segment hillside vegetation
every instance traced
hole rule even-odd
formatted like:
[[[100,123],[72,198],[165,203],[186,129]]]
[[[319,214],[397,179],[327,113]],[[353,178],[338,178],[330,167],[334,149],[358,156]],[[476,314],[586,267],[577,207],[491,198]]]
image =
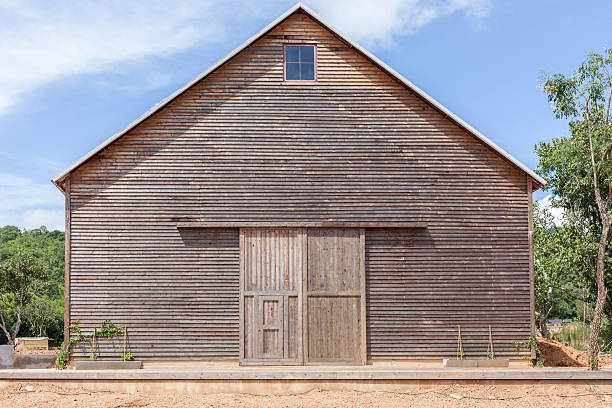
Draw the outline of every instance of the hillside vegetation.
[[[0,229],[0,264],[8,262],[13,258],[28,256],[34,257],[46,270],[47,281],[37,283],[27,292],[28,304],[24,307],[21,326],[19,332],[20,337],[45,335],[52,338],[51,345],[59,345],[63,339],[64,279],[64,232],[56,230],[51,232],[45,227],[29,230],[21,230],[14,226],[5,226]],[[4,290],[1,294],[2,317],[9,328],[14,329],[16,321],[15,298]],[[6,335],[0,331],[0,344],[7,344]]]

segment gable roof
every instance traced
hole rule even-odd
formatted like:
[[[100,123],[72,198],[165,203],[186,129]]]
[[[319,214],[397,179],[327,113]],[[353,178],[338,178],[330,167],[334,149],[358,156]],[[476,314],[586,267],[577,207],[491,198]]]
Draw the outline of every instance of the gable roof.
[[[61,185],[65,178],[94,156],[143,122],[200,81],[207,77],[231,59],[279,25],[296,12],[301,12],[307,15],[319,24],[328,30],[341,41],[357,51],[379,68],[427,103],[433,108],[502,157],[507,162],[532,178],[535,183],[534,190],[546,185],[546,181],[532,170],[464,121],[422,90],[361,46],[344,35],[309,8],[300,2],[295,5],[272,22],[205,71],[176,91],[158,103],[122,130],[106,140],[86,154],[51,180],[63,192]]]

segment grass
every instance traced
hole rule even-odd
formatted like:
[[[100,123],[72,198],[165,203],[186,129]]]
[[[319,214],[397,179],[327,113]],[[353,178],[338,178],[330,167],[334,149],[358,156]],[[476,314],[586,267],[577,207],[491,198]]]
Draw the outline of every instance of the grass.
[[[591,332],[590,325],[586,325],[582,322],[572,322],[574,323],[565,324],[559,332],[552,334],[551,338],[581,351],[588,351],[590,334]],[[600,352],[603,354],[612,354],[612,327],[611,327],[604,323],[602,326],[600,337]]]
[[[578,350],[584,351],[588,350],[590,331],[590,326],[580,322],[573,322],[575,323],[564,324],[560,331],[552,335],[553,339],[570,346]]]

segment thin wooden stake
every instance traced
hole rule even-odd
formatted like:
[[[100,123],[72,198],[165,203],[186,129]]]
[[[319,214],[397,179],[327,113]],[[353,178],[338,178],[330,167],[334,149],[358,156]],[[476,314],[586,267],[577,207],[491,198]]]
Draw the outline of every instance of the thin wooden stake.
[[[93,359],[96,359],[97,357],[95,350],[96,342],[96,330],[94,327],[93,337],[92,335],[91,351],[91,355]]]
[[[489,325],[489,341],[490,353],[488,348],[488,356],[486,357],[489,357],[489,353],[494,359],[495,356],[493,343],[492,336],[492,332],[491,325]]]
[[[457,326],[457,360],[463,360],[463,340],[461,340],[461,326],[459,323]]]
[[[123,345],[123,356],[125,356],[127,351],[127,326],[124,327]]]

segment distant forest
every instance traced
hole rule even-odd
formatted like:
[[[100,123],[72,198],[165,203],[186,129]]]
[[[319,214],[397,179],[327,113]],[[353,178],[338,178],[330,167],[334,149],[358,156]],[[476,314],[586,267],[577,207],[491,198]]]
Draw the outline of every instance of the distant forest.
[[[22,324],[19,333],[19,337],[36,337],[40,335],[47,336],[53,339],[49,345],[59,346],[63,340],[64,302],[64,232],[56,230],[50,231],[45,227],[29,230],[21,230],[15,226],[5,226],[0,229],[0,264],[7,262],[12,258],[27,256],[35,257],[46,270],[44,275],[48,278],[43,282],[39,282],[31,288],[28,294],[28,302],[23,311]],[[2,316],[8,326],[14,329],[16,318],[15,297],[3,289],[1,294]],[[0,344],[7,344],[7,339],[5,334],[0,331]]]

